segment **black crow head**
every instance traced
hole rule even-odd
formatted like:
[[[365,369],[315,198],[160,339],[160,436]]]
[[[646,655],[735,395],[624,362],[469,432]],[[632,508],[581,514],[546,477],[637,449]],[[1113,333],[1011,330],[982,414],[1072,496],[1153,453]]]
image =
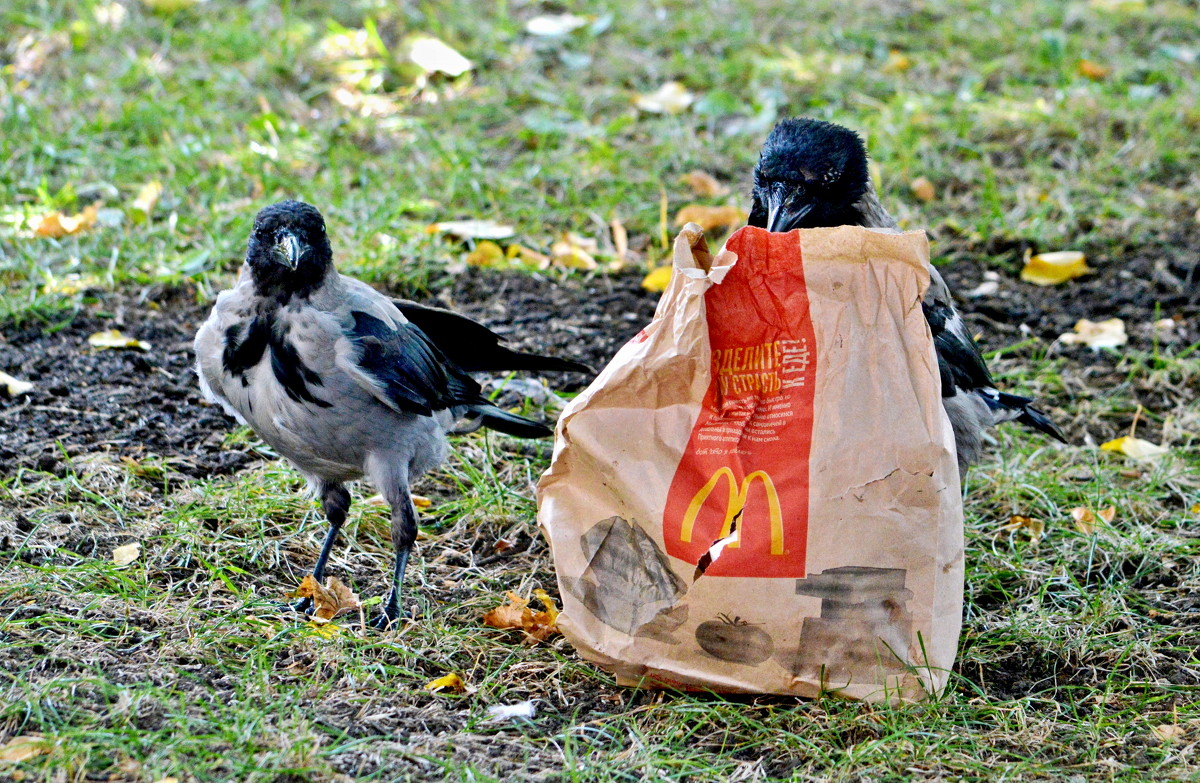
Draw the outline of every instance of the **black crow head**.
[[[754,174],[753,205],[748,224],[781,233],[798,228],[827,227],[859,223],[862,216],[855,206],[866,191],[869,183],[866,149],[862,140],[855,132],[837,124],[809,118],[794,118],[780,121],[770,133],[763,147]]]
[[[315,207],[300,201],[285,200],[266,207],[257,214],[247,247],[246,262],[251,269],[258,292],[262,295],[275,295],[287,299],[293,294],[304,295],[319,286],[332,265],[332,251],[326,232],[324,219]]]

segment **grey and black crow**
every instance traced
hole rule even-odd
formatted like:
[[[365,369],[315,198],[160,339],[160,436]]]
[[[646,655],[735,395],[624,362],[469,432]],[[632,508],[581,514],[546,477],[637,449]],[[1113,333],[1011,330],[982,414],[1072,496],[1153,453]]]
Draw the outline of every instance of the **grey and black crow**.
[[[753,202],[748,224],[775,232],[786,232],[794,229],[856,225],[872,228],[897,229],[897,223],[880,203],[869,176],[865,145],[857,133],[837,124],[808,118],[793,118],[779,122],[767,138],[754,171]],[[1065,442],[1064,434],[1030,399],[998,391],[975,342],[955,308],[950,291],[936,268],[929,267],[931,282],[921,306],[932,333],[939,366],[943,403],[953,428],[961,474],[980,457],[985,431],[1001,421],[1016,421]]]
[[[519,437],[536,438],[552,434],[547,425],[501,410],[489,402],[468,372],[517,369],[589,372],[585,364],[508,350],[489,329],[453,312],[389,298],[360,281],[337,273],[323,217],[316,208],[298,201],[284,201],[262,209],[255,219],[237,286],[221,294],[195,339],[198,376],[205,395],[252,429],[305,476],[321,502],[330,527],[312,574],[320,582],[337,533],[344,522],[351,499],[344,483],[367,476],[391,505],[391,533],[396,555],[390,594],[375,625],[385,627],[399,617],[403,576],[417,532],[417,517],[409,492],[410,483],[445,459],[448,449],[446,435],[460,419]],[[302,602],[296,608],[308,611],[312,603]]]

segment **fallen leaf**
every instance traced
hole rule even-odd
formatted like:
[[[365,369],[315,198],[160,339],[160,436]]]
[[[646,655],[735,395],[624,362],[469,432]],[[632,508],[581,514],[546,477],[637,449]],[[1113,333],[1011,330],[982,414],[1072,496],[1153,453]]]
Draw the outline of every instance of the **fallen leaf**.
[[[22,381],[4,372],[0,372],[0,385],[4,386],[9,397],[16,397],[28,393],[34,388],[34,384],[30,382]]]
[[[655,92],[644,94],[639,94],[634,101],[636,107],[649,113],[679,114],[688,108],[695,100],[695,95],[686,89],[684,85],[677,81],[669,81],[661,85]]]
[[[1110,525],[1116,514],[1116,507],[1111,507],[1095,512],[1086,507],[1076,507],[1071,509],[1070,513],[1074,521],[1076,529],[1084,535],[1092,535],[1096,530],[1100,521]]]
[[[474,67],[470,60],[442,41],[432,36],[422,35],[410,38],[407,42],[408,58],[415,64],[427,73],[440,72],[452,77],[457,77]]]
[[[314,609],[313,616],[319,620],[329,621],[343,614],[359,610],[362,606],[360,599],[353,591],[336,577],[327,577],[324,585],[322,585],[310,574],[305,576],[298,588],[289,597],[308,598],[313,601]]]
[[[465,239],[488,239],[495,240],[509,238],[515,234],[515,230],[511,227],[492,220],[462,220],[460,221],[447,221],[432,224],[429,228],[431,232],[438,232],[447,233]]]
[[[741,208],[734,206],[719,206],[689,205],[682,208],[675,217],[675,226],[683,226],[690,222],[699,224],[704,231],[708,232],[720,227],[733,226],[743,223],[747,219],[747,215]]]
[[[309,622],[305,624],[309,630],[310,634],[326,640],[330,640],[343,633],[343,629],[338,624],[327,622]]]
[[[421,509],[429,509],[432,505],[432,500],[428,497],[412,494],[410,497],[411,501],[416,508]]]
[[[1093,61],[1085,59],[1078,60],[1077,69],[1079,74],[1089,79],[1096,81],[1102,80],[1109,75],[1111,69]]]
[[[1044,522],[1039,519],[1023,515],[1012,515],[1007,523],[1001,527],[1004,532],[1014,533],[1020,531],[1024,531],[1033,543],[1037,543],[1044,534],[1045,526]]]
[[[432,692],[436,692],[446,690],[460,693],[466,690],[466,685],[460,676],[456,673],[450,673],[432,680],[425,684],[425,689]]]
[[[1095,350],[1106,348],[1115,348],[1126,343],[1128,339],[1123,321],[1117,317],[1099,322],[1093,322],[1087,319],[1082,319],[1075,324],[1074,332],[1061,335],[1059,339],[1064,343],[1073,344],[1084,344]]]
[[[491,267],[502,266],[506,259],[504,251],[496,242],[489,240],[481,240],[476,246],[466,257],[466,262],[469,266],[484,267]]]
[[[934,201],[936,197],[936,189],[932,182],[924,176],[914,179],[910,184],[910,189],[916,198],[926,203]]]
[[[168,776],[159,779],[154,783],[179,783],[178,778],[172,776]]]
[[[1200,514],[1200,502],[1191,505],[1190,512],[1194,514]]]
[[[1161,742],[1168,743],[1172,743],[1183,738],[1186,733],[1184,728],[1177,724],[1164,724],[1151,727],[1151,733]]]
[[[42,217],[35,227],[34,232],[36,236],[54,238],[75,234],[93,227],[97,221],[100,202],[96,202],[73,216],[67,216],[58,211],[52,212]]]
[[[664,292],[671,280],[673,269],[672,265],[667,264],[652,270],[644,277],[641,284],[644,290],[653,293],[659,293]]]
[[[94,333],[87,338],[87,342],[92,346],[99,349],[115,349],[130,348],[148,352],[151,347],[148,343],[131,337],[126,336],[116,329],[105,331]]]
[[[163,185],[156,180],[147,183],[141,188],[131,207],[132,216],[135,223],[140,223],[148,220],[163,191]]]
[[[1155,460],[1169,453],[1169,449],[1145,440],[1131,436],[1124,436],[1099,445],[1101,450],[1121,453],[1134,459]]]
[[[525,31],[532,35],[542,37],[555,37],[565,35],[587,24],[589,20],[585,17],[564,13],[565,14],[539,15],[528,20],[525,26]]]
[[[895,74],[902,73],[910,69],[913,63],[910,57],[903,53],[897,50],[891,50],[885,63],[882,67],[882,72],[886,74]]]
[[[548,268],[550,264],[550,257],[527,247],[517,244],[507,246],[506,255],[509,260],[516,260],[525,265],[540,269]]]
[[[595,240],[583,237],[573,233],[568,233],[561,239],[553,244],[551,250],[551,261],[555,264],[566,268],[588,270],[595,270],[598,265],[592,253],[596,252],[597,246]]]
[[[9,762],[22,762],[35,757],[49,753],[52,744],[43,737],[34,735],[21,735],[12,738],[4,745],[0,747],[0,761]]]
[[[1114,520],[1116,516],[1117,510],[1115,506],[1111,506],[1096,512],[1096,513],[1099,518],[1107,524],[1111,524]]]
[[[723,196],[729,193],[729,187],[722,184],[710,174],[701,170],[693,170],[683,177],[684,181],[697,197],[716,197]]]
[[[486,613],[483,618],[484,625],[501,629],[521,629],[529,640],[543,641],[559,632],[556,626],[558,611],[553,601],[544,590],[538,589],[533,592],[543,605],[544,611],[535,611],[528,606],[529,601],[510,591],[506,593],[509,603],[495,608]]]
[[[1092,270],[1087,266],[1085,254],[1078,251],[1059,251],[1027,256],[1024,266],[1020,274],[1021,280],[1043,286],[1055,285],[1086,274]]]
[[[513,542],[505,538],[500,538],[493,544],[493,551],[498,554],[513,549],[515,545]]]
[[[131,564],[139,557],[141,548],[137,542],[117,547],[112,552],[112,560],[118,566],[123,566]]]
[[[618,216],[614,215],[610,222],[610,226],[617,263],[618,270],[626,264],[628,253],[628,235],[626,229]]]

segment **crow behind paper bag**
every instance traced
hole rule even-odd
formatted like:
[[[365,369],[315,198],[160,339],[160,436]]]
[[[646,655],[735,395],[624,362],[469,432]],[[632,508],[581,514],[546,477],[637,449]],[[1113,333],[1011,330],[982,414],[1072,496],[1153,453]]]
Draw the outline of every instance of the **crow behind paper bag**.
[[[825,690],[867,700],[908,701],[942,690],[949,676],[960,630],[963,566],[961,498],[951,428],[941,405],[936,357],[920,303],[929,281],[927,240],[922,232],[886,233],[852,227],[774,233],[743,227],[714,258],[699,227],[689,223],[675,241],[673,277],[650,324],[628,343],[560,418],[553,462],[539,485],[539,520],[552,548],[564,605],[558,625],[583,656],[614,672],[621,683],[814,696]]]

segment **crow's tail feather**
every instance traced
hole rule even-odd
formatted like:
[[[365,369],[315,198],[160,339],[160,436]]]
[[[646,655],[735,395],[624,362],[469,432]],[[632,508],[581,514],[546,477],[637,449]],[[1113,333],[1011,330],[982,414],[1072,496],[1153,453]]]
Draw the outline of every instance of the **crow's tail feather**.
[[[510,413],[491,405],[477,405],[470,408],[470,415],[477,416],[482,426],[516,437],[525,438],[540,438],[549,436],[553,434],[552,428],[540,422],[515,414]]]
[[[1012,419],[1022,424],[1050,436],[1066,444],[1067,439],[1059,427],[1042,411],[1034,406],[1031,399],[999,391],[996,401],[998,405],[1019,413]]]

